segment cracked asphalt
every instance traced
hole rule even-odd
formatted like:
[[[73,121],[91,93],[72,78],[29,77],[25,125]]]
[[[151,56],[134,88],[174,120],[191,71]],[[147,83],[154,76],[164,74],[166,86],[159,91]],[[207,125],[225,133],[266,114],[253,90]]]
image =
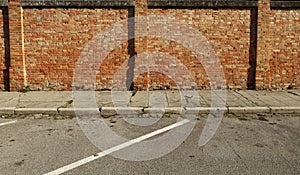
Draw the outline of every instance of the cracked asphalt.
[[[200,115],[192,132],[186,140],[177,148],[167,155],[152,160],[144,161],[129,161],[116,158],[110,155],[107,155],[66,172],[62,174],[154,174],[237,174],[300,174],[300,115],[261,115],[251,114],[253,115],[233,116],[224,117],[220,126],[212,139],[205,146],[199,147],[198,143],[201,132],[205,124],[206,117]],[[102,151],[93,145],[87,138],[79,126],[76,118],[60,120],[48,119],[29,119],[30,117],[23,119],[17,119],[17,122],[0,126],[0,174],[44,174]],[[129,124],[120,117],[117,117],[105,119],[109,127],[115,132],[129,139],[133,139],[164,127],[176,122],[176,116],[163,117],[155,124],[145,127],[139,127]],[[8,122],[16,119],[0,119],[0,123]],[[169,145],[160,145],[163,147]],[[136,154],[133,150],[132,154]]]

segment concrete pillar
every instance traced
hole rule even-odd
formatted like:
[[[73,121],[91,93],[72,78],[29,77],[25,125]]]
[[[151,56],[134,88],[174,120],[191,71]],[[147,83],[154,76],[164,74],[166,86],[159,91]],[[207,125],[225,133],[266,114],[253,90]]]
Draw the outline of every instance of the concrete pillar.
[[[26,86],[27,82],[26,81],[25,57],[24,48],[24,37],[23,16],[23,10],[21,4],[21,0],[10,0],[9,5],[8,3],[9,15],[9,22],[10,32],[9,36],[10,40],[10,66],[9,71],[10,79],[9,77],[10,85],[10,91],[19,91],[23,90]]]

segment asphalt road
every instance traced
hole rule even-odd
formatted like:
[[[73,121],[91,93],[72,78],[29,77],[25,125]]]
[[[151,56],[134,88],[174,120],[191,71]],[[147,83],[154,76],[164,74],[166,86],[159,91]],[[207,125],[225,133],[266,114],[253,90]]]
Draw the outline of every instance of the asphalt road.
[[[157,174],[300,174],[300,116],[272,116],[274,117],[251,115],[253,116],[239,116],[239,118],[224,118],[213,138],[205,146],[199,147],[198,143],[201,132],[205,124],[206,118],[201,116],[199,120],[195,120],[196,124],[188,138],[173,151],[161,157],[144,161],[132,161],[126,160],[126,156],[122,159],[109,155],[104,155],[92,161],[88,161],[80,166],[65,172],[62,174],[140,174],[138,175]],[[58,120],[48,119],[19,119],[14,123],[3,125],[2,124],[16,119],[0,119],[0,173],[1,175],[12,174],[45,174],[66,166],[88,157],[96,157],[104,150],[99,150],[86,136],[79,125],[77,119]],[[121,136],[131,140],[176,123],[176,116],[161,118],[156,124],[149,126],[135,126],[126,122],[122,118],[106,119],[108,127]],[[131,149],[134,144],[115,151],[113,155],[119,155],[118,152],[125,152],[131,155],[138,155],[140,150],[136,149]],[[189,124],[183,124],[164,133],[160,133],[144,140],[154,140],[177,128],[183,127]],[[164,150],[164,147],[170,147],[173,143],[157,145],[152,150]],[[98,141],[105,142],[105,138],[99,138]],[[146,152],[150,149],[146,147],[142,151]]]

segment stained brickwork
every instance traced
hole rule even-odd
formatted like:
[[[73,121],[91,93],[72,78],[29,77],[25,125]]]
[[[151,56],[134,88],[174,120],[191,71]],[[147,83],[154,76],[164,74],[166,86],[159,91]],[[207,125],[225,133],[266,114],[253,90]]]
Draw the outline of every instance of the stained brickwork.
[[[270,73],[271,79],[271,85],[273,89],[289,88],[300,88],[300,10],[272,10],[271,13],[270,35],[271,45],[272,50],[271,51]]]
[[[252,76],[257,89],[300,88],[300,61],[299,50],[300,37],[299,20],[300,16],[299,9],[290,9],[284,2],[274,3],[269,0],[252,0],[244,1],[236,0],[229,3],[213,1],[183,1],[179,0],[163,1],[149,0],[89,1],[77,1],[59,0],[55,1],[11,0],[10,2],[0,1],[0,5],[9,9],[9,20],[5,23],[3,13],[0,14],[0,37],[0,89],[4,89],[4,82],[8,82],[12,91],[22,90],[27,86],[34,90],[71,90],[74,76],[74,68],[82,52],[91,39],[115,23],[133,17],[142,17],[148,15],[162,15],[172,19],[175,19],[200,32],[207,40],[220,60],[228,88],[237,89],[246,89],[249,85],[249,76]],[[162,89],[175,88],[187,77],[178,75],[185,73],[179,69],[174,75],[176,82],[165,74],[146,70],[153,64],[145,53],[159,52],[166,53],[180,61],[190,72],[197,83],[187,88],[209,89],[211,84],[203,65],[192,51],[175,41],[170,41],[157,37],[142,36],[123,43],[118,47],[113,49],[98,69],[94,88],[98,90],[103,89],[112,89],[114,85],[113,79],[116,73],[126,77],[128,82],[133,78],[135,87],[142,90],[151,89]],[[145,19],[141,21],[137,19],[128,24],[131,31],[127,33],[138,35],[137,31],[145,34],[154,23]],[[162,68],[167,70],[177,66],[163,59],[156,59],[156,63],[161,65],[169,64]],[[2,73],[7,67],[7,59],[10,59],[9,79]],[[250,62],[256,74],[249,74]],[[146,71],[140,75],[132,73],[140,69]],[[256,28],[251,28],[251,21],[257,21]],[[9,24],[9,33],[5,35],[4,28]],[[118,72],[123,63],[127,69]],[[257,17],[252,13],[257,7]],[[178,7],[178,3],[183,3],[182,7]],[[258,52],[250,54],[250,50]],[[252,62],[255,57],[256,65]],[[6,51],[10,51],[9,58]],[[9,41],[10,46],[4,42]],[[252,31],[257,29],[257,33]],[[127,84],[127,88],[132,85]]]
[[[135,53],[136,51],[135,60],[134,73],[135,71],[134,78],[134,82],[135,88],[142,90],[146,90],[150,88],[149,85],[151,86],[149,83],[150,72],[147,71],[138,75],[138,73],[137,75],[138,70],[144,70],[143,68],[144,67],[149,67],[149,63],[148,58],[147,59],[148,54],[143,54],[145,55],[141,56],[142,54],[147,52],[148,50],[148,37],[147,36],[143,37],[136,37],[135,40]],[[148,24],[146,16],[147,16],[148,12],[148,1],[146,0],[136,0],[135,3],[135,16],[137,17],[135,20],[135,30],[137,31],[137,35],[147,35],[147,28]],[[142,62],[137,60],[147,60]],[[147,58],[142,58],[145,57]]]
[[[26,54],[25,56],[26,60],[28,84],[33,90],[71,90],[71,87],[73,79],[73,72],[77,61],[81,53],[91,39],[112,24],[127,18],[128,14],[126,9],[121,10],[103,9],[24,9],[25,48]],[[101,88],[111,88],[111,82],[114,70],[126,59],[128,59],[126,45],[122,49],[114,51],[116,53],[111,53],[109,58],[103,64],[97,78],[98,84],[102,84]]]
[[[21,1],[19,0],[11,0],[9,3],[9,29],[10,51],[10,65],[9,72],[10,90],[14,91],[18,91],[22,90],[27,87],[26,65],[25,59],[24,44],[24,35],[23,14],[23,10],[21,6]]]
[[[270,0],[260,0],[258,6],[258,22],[257,29],[258,27],[257,52],[257,58],[256,79],[256,87],[259,89],[266,89],[271,88],[270,66],[270,52],[271,54],[270,39],[271,35],[270,30]]]
[[[249,56],[250,34],[250,10],[211,10],[207,9],[199,10],[195,9],[191,10],[171,9],[167,10],[157,9],[149,10],[149,14],[154,15],[164,15],[171,18],[174,18],[198,31],[204,36],[211,45],[220,61],[225,74],[225,79],[227,80],[227,84],[229,88],[243,89],[247,88],[247,71],[249,67]],[[210,88],[209,81],[203,66],[196,57],[188,48],[185,48],[173,42],[164,41],[157,39],[156,41],[152,40],[149,44],[149,51],[159,51],[170,52],[173,56],[178,58],[191,72],[197,83],[197,89],[205,89]]]

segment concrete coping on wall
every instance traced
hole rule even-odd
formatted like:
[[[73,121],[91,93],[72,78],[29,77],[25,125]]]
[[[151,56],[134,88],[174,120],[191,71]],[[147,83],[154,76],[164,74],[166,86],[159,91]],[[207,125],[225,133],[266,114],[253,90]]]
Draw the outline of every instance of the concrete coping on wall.
[[[22,6],[25,7],[32,7],[30,6],[37,7],[82,7],[125,7],[134,6],[134,1],[132,0],[87,0],[22,0]]]
[[[254,8],[258,7],[258,0],[204,0],[198,1],[200,0],[148,0],[148,7],[153,8]],[[38,7],[42,8],[53,7],[90,7],[94,8],[101,7],[134,7],[134,0],[75,0],[22,0],[22,7]],[[296,9],[300,9],[300,0],[271,0],[271,8],[278,8],[289,9],[291,8]],[[8,0],[0,0],[0,7],[8,7]]]
[[[283,9],[291,9],[289,8],[295,9],[299,9],[300,7],[300,0],[271,0],[271,5],[270,3],[271,8],[275,8],[276,10],[276,8]]]
[[[223,8],[221,7],[227,8],[225,7],[232,8],[250,8],[257,7],[258,5],[258,0],[211,0],[200,0],[202,1],[196,0],[148,0],[148,6],[151,7],[164,7],[177,8],[175,7],[182,8],[197,8],[201,7],[206,8]]]
[[[3,7],[8,6],[8,0],[0,0],[0,6]]]
[[[134,5],[134,0],[22,0],[22,6],[25,7],[38,7],[42,8],[49,7],[126,7],[133,7]],[[9,6],[8,5],[8,0],[0,0],[0,6],[3,7]]]

